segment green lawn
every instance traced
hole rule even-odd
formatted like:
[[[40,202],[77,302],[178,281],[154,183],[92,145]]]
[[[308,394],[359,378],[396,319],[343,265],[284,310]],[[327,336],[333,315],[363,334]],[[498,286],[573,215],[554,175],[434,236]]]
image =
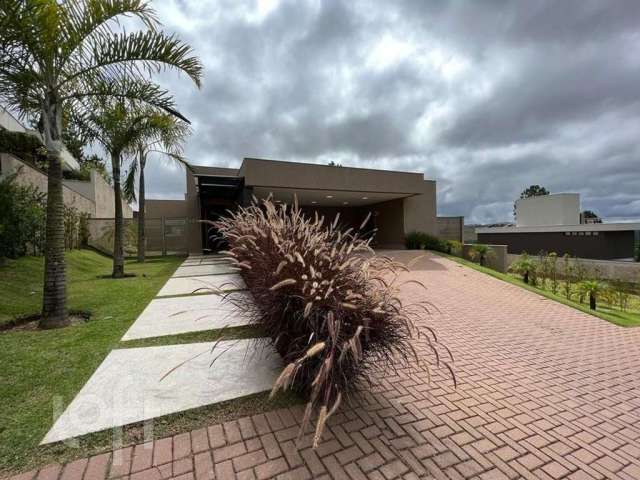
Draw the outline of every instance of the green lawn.
[[[183,260],[179,257],[150,258],[144,265],[128,261],[125,269],[129,273],[135,273],[136,277],[122,279],[100,278],[110,273],[112,264],[111,259],[89,250],[78,250],[67,253],[68,292],[68,309],[91,312],[92,318],[88,323],[58,330],[0,332],[0,475],[24,471],[53,462],[62,462],[113,448],[111,431],[88,434],[78,439],[77,446],[59,443],[43,447],[37,446],[53,423],[55,403],[68,404],[112,349],[211,341],[222,335],[226,338],[251,338],[264,335],[257,327],[240,327],[124,342],[120,338]],[[299,403],[301,398],[290,392],[269,400],[269,391],[253,395],[154,419],[153,438],[160,438],[228,420]],[[23,257],[0,268],[0,325],[19,317],[38,313],[41,304],[43,267],[43,258]],[[144,441],[142,423],[125,427],[122,440],[125,445]]]
[[[119,340],[128,327],[155,295],[181,262],[182,258],[168,257],[151,259],[145,264],[127,263],[126,270],[138,276],[118,280],[97,277],[111,272],[111,259],[89,250],[77,250],[67,253],[68,295],[68,308],[92,312],[92,319],[88,323],[59,330],[12,332],[0,332],[0,472],[20,470],[54,457],[64,449],[60,446],[46,449],[36,447],[53,423],[53,405],[57,398],[67,405],[112,348],[117,347]],[[43,258],[23,257],[0,268],[0,323],[4,323],[17,316],[37,313],[41,305]]]
[[[487,274],[504,281],[524,288],[550,299],[592,315],[620,326],[629,327],[640,326],[640,312],[636,311],[623,311],[607,305],[599,304],[596,311],[590,310],[588,305],[567,299],[563,296],[549,291],[526,284],[518,277],[514,275],[502,273],[477,264],[462,258],[438,252],[432,252],[438,255],[443,256],[461,264]]]

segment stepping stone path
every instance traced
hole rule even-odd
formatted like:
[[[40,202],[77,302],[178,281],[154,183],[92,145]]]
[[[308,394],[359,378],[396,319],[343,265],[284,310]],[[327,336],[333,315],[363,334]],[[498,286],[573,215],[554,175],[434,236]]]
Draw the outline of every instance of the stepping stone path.
[[[142,421],[259,392],[270,389],[279,373],[281,362],[276,352],[254,345],[254,339],[221,341],[212,353],[213,343],[199,343],[113,350],[99,367],[45,437],[42,443],[49,443],[89,433]],[[210,366],[212,359],[219,355],[214,364]]]
[[[123,341],[172,335],[191,332],[211,330],[245,325],[249,324],[249,319],[228,300],[226,302],[221,294],[204,295],[162,298],[153,299],[121,339]],[[236,298],[249,295],[244,292],[235,292],[227,294]]]
[[[43,440],[43,444],[55,442],[102,430],[139,422],[161,416],[236,398],[270,389],[282,366],[281,359],[272,347],[264,348],[253,339],[223,341],[216,343],[200,343],[117,349],[112,351],[58,419]],[[188,257],[124,335],[122,341],[219,329],[228,326],[248,325],[250,321],[233,303],[229,297],[249,296],[246,286],[229,261],[219,255]],[[228,293],[198,294],[194,291],[203,288]]]
[[[171,277],[157,295],[159,297],[181,295],[190,295],[198,293],[225,292],[238,290],[247,288],[241,276],[237,274],[223,274],[219,275],[198,276],[188,277]]]

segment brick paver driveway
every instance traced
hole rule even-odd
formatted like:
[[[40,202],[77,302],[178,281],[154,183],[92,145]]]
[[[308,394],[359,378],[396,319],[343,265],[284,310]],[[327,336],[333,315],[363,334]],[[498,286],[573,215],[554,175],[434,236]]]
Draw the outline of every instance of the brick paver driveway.
[[[425,376],[410,377],[404,371],[381,380],[380,385],[354,399],[333,417],[323,445],[315,452],[306,444],[297,452],[293,444],[301,409],[286,409],[231,422],[59,466],[51,466],[38,472],[38,479],[93,480],[130,476],[131,480],[146,478],[275,478],[346,478],[351,479],[444,478],[627,479],[640,479],[640,329],[623,329],[447,260],[434,257],[422,261],[407,277],[423,281],[428,287],[428,297],[439,310],[426,320],[455,354],[458,388],[454,390],[446,372],[436,373],[431,386]],[[401,294],[408,299],[425,294],[416,286],[407,285]],[[426,347],[418,341],[418,350],[426,355]],[[37,472],[30,472],[21,478],[32,479]]]

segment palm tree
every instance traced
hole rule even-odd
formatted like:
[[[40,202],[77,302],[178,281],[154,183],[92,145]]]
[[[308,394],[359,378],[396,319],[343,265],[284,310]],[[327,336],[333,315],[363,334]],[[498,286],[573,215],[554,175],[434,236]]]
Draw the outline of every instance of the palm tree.
[[[149,138],[158,137],[160,130],[165,123],[165,116],[150,108],[138,103],[108,102],[96,103],[92,114],[85,118],[84,128],[91,132],[93,139],[100,143],[109,154],[111,159],[115,207],[115,219],[112,278],[124,278],[124,221],[122,211],[123,194],[121,184],[121,169],[123,156],[132,151],[142,142]]]
[[[189,47],[175,37],[156,30],[159,23],[154,12],[145,0],[79,0],[60,2],[56,0],[3,0],[0,4],[0,101],[24,116],[39,117],[43,131],[43,140],[47,151],[48,177],[45,267],[41,328],[51,328],[68,324],[66,309],[66,276],[65,271],[61,148],[63,129],[62,121],[63,111],[81,118],[87,113],[86,100],[90,98],[138,99],[175,113],[172,97],[148,79],[150,74],[165,69],[183,71],[199,86],[203,68]],[[136,16],[145,28],[131,33],[116,32],[112,29],[124,15]]]
[[[597,280],[585,280],[580,283],[578,287],[581,297],[588,294],[589,300],[589,305],[591,310],[596,310],[597,304],[597,299],[600,295],[605,289],[605,285]]]
[[[491,249],[488,245],[480,244],[474,244],[470,249],[469,254],[470,258],[474,261],[478,261],[480,266],[484,266],[486,259],[490,257],[493,253]]]
[[[136,197],[135,190],[135,175],[139,175],[138,198],[138,229],[137,258],[138,262],[144,262],[146,246],[145,221],[145,181],[144,172],[149,154],[160,154],[187,168],[191,168],[183,156],[182,144],[190,134],[191,130],[187,124],[173,116],[168,114],[156,113],[148,124],[148,130],[143,134],[143,138],[135,144],[133,153],[134,157],[124,184],[124,192],[127,199],[135,201]]]
[[[535,287],[535,276],[537,264],[528,254],[524,253],[519,257],[521,258],[509,266],[509,270],[513,272],[522,276],[524,283],[529,284],[530,278]]]

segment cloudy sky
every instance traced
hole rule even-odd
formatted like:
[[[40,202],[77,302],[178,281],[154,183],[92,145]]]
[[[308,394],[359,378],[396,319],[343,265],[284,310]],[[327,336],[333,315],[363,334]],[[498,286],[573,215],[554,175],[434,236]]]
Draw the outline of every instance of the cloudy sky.
[[[529,1],[491,0],[476,1],[412,0],[385,2],[374,0],[246,0],[157,0],[154,4],[165,27],[190,43],[205,65],[204,87],[199,91],[184,78],[164,75],[163,80],[174,92],[181,111],[193,121],[195,132],[185,149],[193,164],[237,167],[245,156],[320,163],[336,161],[349,166],[417,171],[438,182],[438,214],[466,216],[468,224],[511,220],[512,202],[529,184],[542,184],[553,192],[581,192],[583,206],[609,219],[640,219],[640,33],[640,1]],[[151,198],[181,198],[184,191],[183,174],[159,162],[148,173],[148,188]]]

